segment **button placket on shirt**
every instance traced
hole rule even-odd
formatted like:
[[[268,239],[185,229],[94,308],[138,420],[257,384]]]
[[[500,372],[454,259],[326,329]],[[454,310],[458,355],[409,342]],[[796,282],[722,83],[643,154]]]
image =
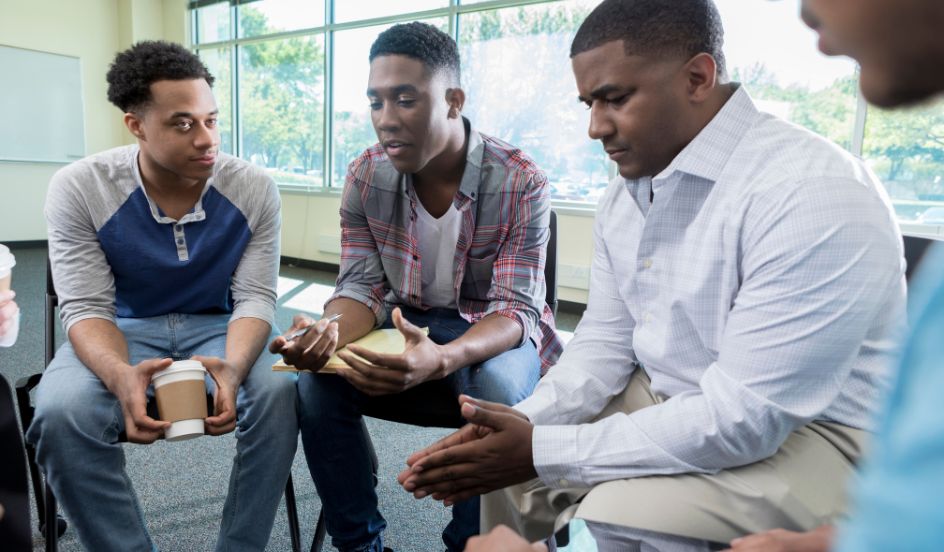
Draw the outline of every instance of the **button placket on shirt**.
[[[172,227],[173,229],[175,244],[178,256],[178,260],[183,261],[189,260],[189,251],[187,245],[186,237],[183,224],[179,222],[175,222]]]

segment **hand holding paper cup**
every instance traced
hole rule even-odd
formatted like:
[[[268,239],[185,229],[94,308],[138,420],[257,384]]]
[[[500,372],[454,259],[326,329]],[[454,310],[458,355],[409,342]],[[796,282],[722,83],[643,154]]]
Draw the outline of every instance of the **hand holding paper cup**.
[[[165,439],[169,441],[185,440],[204,435],[204,419],[208,416],[206,400],[206,387],[205,382],[206,370],[200,362],[195,360],[175,361],[170,367],[155,374],[152,378],[160,419],[171,422],[171,426],[165,431]]]

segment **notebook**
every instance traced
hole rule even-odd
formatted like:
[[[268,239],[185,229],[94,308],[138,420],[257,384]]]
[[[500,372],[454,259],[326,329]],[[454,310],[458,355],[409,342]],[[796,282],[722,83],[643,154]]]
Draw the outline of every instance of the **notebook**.
[[[399,354],[403,352],[406,345],[404,336],[399,330],[393,328],[375,330],[367,334],[353,343],[375,352],[390,354]],[[349,365],[337,355],[337,351],[330,358],[324,367],[316,373],[323,374],[334,374],[339,370],[350,369]],[[300,371],[293,366],[286,364],[283,359],[279,359],[271,368],[275,371]],[[428,335],[428,327],[421,330]],[[346,347],[338,350],[344,350]]]

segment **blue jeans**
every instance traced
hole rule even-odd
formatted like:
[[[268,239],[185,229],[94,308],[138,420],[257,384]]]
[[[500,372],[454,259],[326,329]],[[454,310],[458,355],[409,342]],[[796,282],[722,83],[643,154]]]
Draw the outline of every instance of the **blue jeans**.
[[[328,533],[332,536],[332,544],[342,552],[354,551],[382,552],[382,535],[387,523],[379,512],[370,457],[370,442],[361,422],[363,411],[381,404],[384,410],[395,408],[397,412],[413,411],[418,424],[422,421],[423,407],[431,404],[427,397],[447,395],[453,400],[461,393],[490,401],[513,405],[531,394],[540,377],[540,361],[534,344],[529,340],[522,345],[479,364],[461,369],[441,380],[427,382],[397,395],[373,398],[363,394],[340,377],[307,373],[300,374],[298,379],[300,422],[303,445],[309,469],[323,504]],[[462,335],[471,326],[453,309],[433,309],[426,311],[403,309],[404,316],[415,325],[429,328],[429,336],[435,343],[444,344]],[[477,497],[453,505],[453,518],[443,533],[443,540],[450,551],[462,551],[467,539],[479,533],[479,501]]]
[[[35,417],[26,438],[37,447],[37,459],[85,549],[97,551],[150,551],[155,549],[125,467],[124,451],[117,440],[125,426],[119,401],[79,359],[68,342],[61,347],[43,375],[37,392]],[[237,392],[236,451],[216,549],[220,551],[265,550],[274,519],[297,447],[297,422],[295,377],[270,370],[275,358],[265,351],[259,357]],[[185,359],[195,354],[224,357],[228,315],[170,315],[141,319],[120,318],[117,324],[127,340],[131,364],[153,358]],[[215,382],[207,376],[208,390],[215,391]]]

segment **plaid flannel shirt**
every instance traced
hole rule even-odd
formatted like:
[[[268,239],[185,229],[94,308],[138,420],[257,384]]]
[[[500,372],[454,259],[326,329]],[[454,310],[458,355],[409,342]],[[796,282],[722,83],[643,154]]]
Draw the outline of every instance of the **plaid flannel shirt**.
[[[563,347],[555,331],[553,315],[546,303],[544,268],[549,231],[550,201],[546,176],[525,153],[503,142],[469,129],[467,163],[454,204],[463,218],[454,259],[456,270],[454,285],[460,315],[472,324],[493,313],[513,319],[523,328],[521,344],[531,338],[540,351],[543,374],[557,359]],[[336,290],[328,302],[343,296],[361,302],[373,311],[379,326],[394,306],[403,305],[423,309],[421,266],[416,223],[416,197],[410,175],[398,174],[378,143],[350,163],[341,205],[341,261]]]

